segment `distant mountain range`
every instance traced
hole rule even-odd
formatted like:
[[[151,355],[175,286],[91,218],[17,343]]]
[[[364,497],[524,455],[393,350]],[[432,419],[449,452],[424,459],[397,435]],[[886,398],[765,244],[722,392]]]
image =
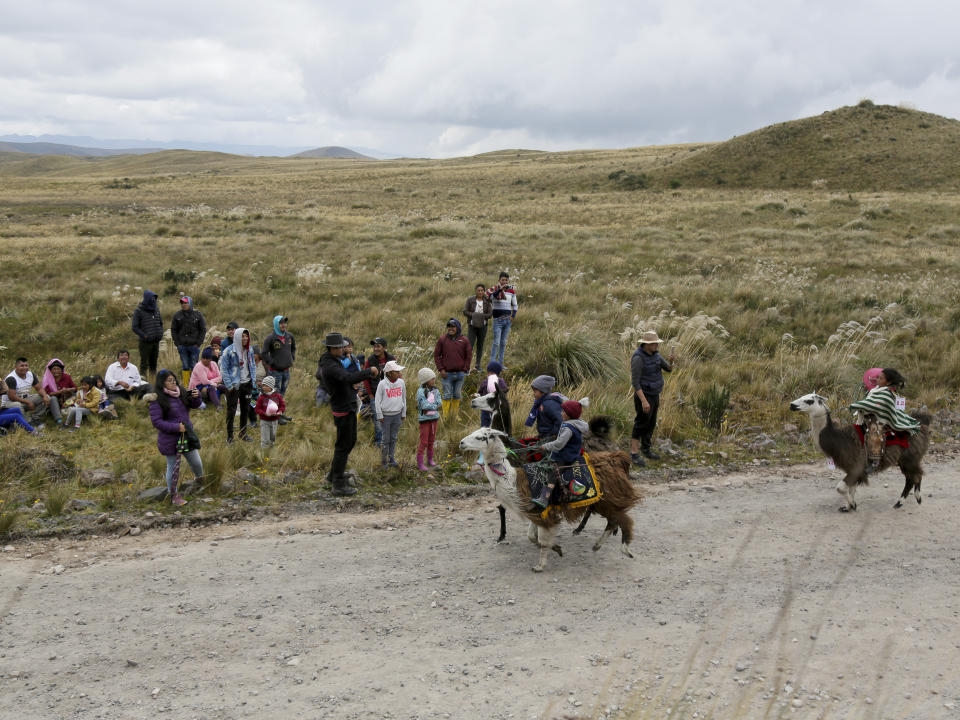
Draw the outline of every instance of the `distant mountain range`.
[[[338,157],[362,159],[392,159],[402,155],[366,148],[348,148],[333,146],[311,148],[304,146],[294,147],[195,142],[178,140],[163,141],[121,139],[102,139],[85,136],[45,135],[38,136],[22,135],[2,135],[0,139],[0,152],[18,152],[48,155],[66,155],[84,157],[99,157],[126,154],[143,154],[172,149],[207,151],[249,156],[304,157]]]

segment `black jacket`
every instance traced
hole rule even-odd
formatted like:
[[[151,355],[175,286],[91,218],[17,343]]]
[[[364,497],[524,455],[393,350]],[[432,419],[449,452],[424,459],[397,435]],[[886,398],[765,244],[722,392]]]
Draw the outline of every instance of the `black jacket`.
[[[330,404],[332,412],[355,412],[356,389],[352,388],[355,384],[373,377],[372,371],[370,369],[351,372],[344,368],[339,358],[327,352],[320,357],[318,374],[322,374],[322,380],[330,396]]]
[[[203,343],[206,332],[206,326],[204,316],[198,311],[192,309],[187,311],[180,310],[174,315],[171,326],[171,332],[173,341],[176,346],[199,346]]]
[[[132,319],[132,330],[141,340],[149,342],[156,342],[162,339],[164,330],[162,317],[157,306],[157,295],[149,290],[144,292],[144,299],[135,310]]]

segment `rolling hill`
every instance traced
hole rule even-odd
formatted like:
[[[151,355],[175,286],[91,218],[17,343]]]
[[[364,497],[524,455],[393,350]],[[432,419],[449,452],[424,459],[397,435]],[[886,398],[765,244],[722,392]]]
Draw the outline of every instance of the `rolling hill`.
[[[319,158],[356,159],[363,159],[372,160],[374,158],[344,147],[336,146],[323,146],[292,155],[288,157],[301,158],[310,158],[314,159]]]
[[[846,191],[886,190],[960,189],[960,121],[907,108],[875,104],[866,100],[855,106],[848,106],[813,117],[772,125],[721,143],[712,144],[667,160],[663,165],[647,170],[652,185],[707,187],[721,185],[736,187],[807,188],[813,186]]]

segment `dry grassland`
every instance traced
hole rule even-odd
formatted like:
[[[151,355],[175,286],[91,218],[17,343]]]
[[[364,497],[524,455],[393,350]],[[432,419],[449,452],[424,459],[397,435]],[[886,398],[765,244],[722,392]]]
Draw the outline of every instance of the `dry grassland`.
[[[0,365],[6,374],[21,353],[38,369],[58,355],[74,377],[104,370],[118,347],[137,346],[128,321],[145,287],[159,292],[167,329],[180,291],[191,294],[213,328],[235,319],[262,340],[274,314],[289,314],[299,351],[289,399],[295,423],[280,429],[280,444],[269,462],[223,446],[222,416],[197,414],[208,463],[224,474],[242,464],[272,478],[292,469],[305,476],[278,489],[221,488],[285,501],[319,487],[334,442],[328,413],[312,410],[315,367],[324,334],[339,329],[364,344],[377,334],[386,336],[414,379],[417,368],[432,363],[432,348],[448,317],[458,315],[475,282],[491,282],[506,268],[517,282],[521,308],[506,351],[517,426],[529,405],[528,379],[539,372],[564,373],[576,379],[561,389],[571,396],[591,395],[595,412],[611,413],[625,438],[633,415],[626,367],[640,331],[655,328],[679,358],[663,397],[661,432],[689,450],[687,462],[712,462],[707,450],[750,459],[742,440],[757,428],[776,434],[788,418],[788,401],[816,389],[839,409],[854,398],[864,368],[895,365],[907,376],[909,407],[943,408],[956,403],[960,350],[954,341],[960,320],[958,195],[951,191],[852,193],[828,189],[642,188],[624,191],[623,176],[639,177],[696,147],[664,147],[605,152],[543,153],[510,150],[461,160],[352,161],[252,159],[184,152],[106,159],[0,157]],[[3,438],[5,448],[44,445],[69,454],[82,466],[134,470],[138,480],[106,502],[124,504],[141,488],[162,483],[154,434],[142,410],[130,409],[120,425],[86,427],[74,437]],[[731,407],[719,432],[702,424],[696,399],[713,385],[730,390]],[[41,477],[28,480],[8,471],[1,492],[9,505],[48,492]],[[477,421],[465,410],[459,423],[448,423],[440,435],[448,448]],[[375,483],[387,492],[425,481],[403,472]],[[364,440],[353,458],[362,472],[373,469],[377,456]],[[582,372],[585,350],[608,359],[599,374]],[[412,457],[416,428],[409,420],[400,439],[403,452]],[[780,442],[773,452],[782,458],[809,451]],[[176,366],[175,350],[166,348],[160,364]],[[87,491],[101,503],[106,491]]]

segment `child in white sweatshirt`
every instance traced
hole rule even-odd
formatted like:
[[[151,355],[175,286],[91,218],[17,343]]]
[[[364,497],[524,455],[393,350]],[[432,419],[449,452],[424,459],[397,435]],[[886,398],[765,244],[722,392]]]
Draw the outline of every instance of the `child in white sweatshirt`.
[[[395,454],[395,449],[401,423],[406,414],[405,383],[400,374],[405,368],[392,359],[383,366],[385,377],[377,386],[374,402],[376,417],[381,423],[383,435],[381,447],[381,457],[383,467],[396,467]]]

